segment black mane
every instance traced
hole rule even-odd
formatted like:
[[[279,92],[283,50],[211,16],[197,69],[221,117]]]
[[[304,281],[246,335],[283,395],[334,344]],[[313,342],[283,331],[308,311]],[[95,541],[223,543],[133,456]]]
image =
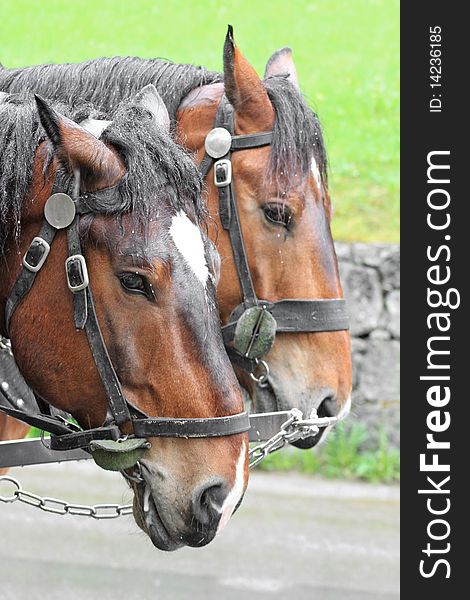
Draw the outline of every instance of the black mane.
[[[148,112],[129,101],[122,104],[114,113],[113,122],[104,132],[101,139],[113,145],[120,153],[127,168],[127,175],[118,186],[111,205],[99,205],[99,198],[90,197],[90,208],[95,212],[118,215],[129,212],[137,221],[145,226],[149,218],[158,213],[164,203],[176,211],[182,209],[200,219],[204,216],[201,195],[201,179],[191,157],[166,134],[161,131]],[[29,194],[35,154],[38,144],[46,137],[39,120],[36,105],[32,97],[12,95],[0,99],[0,255],[3,251],[8,236],[19,234],[21,211]],[[54,109],[78,123],[86,118],[104,118],[104,114],[100,113],[90,105],[84,103],[74,108],[67,105],[55,103]]]
[[[177,110],[183,98],[195,87],[222,81],[223,75],[190,65],[182,65],[156,59],[143,59],[132,57],[113,57],[96,59],[74,64],[70,63],[55,65],[42,65],[17,69],[0,69],[0,90],[12,93],[22,93],[26,91],[36,92],[47,98],[61,101],[71,105],[85,101],[89,102],[109,115],[113,114],[123,100],[134,95],[149,83],[154,85],[165,102],[171,118],[175,119]]]
[[[183,99],[191,90],[201,86],[223,81],[222,74],[191,65],[177,64],[157,59],[143,59],[131,57],[99,58],[78,64],[45,65],[20,69],[0,69],[0,90],[15,92],[31,90],[50,98],[74,104],[84,98],[111,117],[122,100],[137,92],[149,83],[153,83],[162,97],[169,111],[171,119],[175,120],[177,110]],[[283,191],[297,186],[310,172],[312,151],[325,185],[327,185],[327,158],[320,124],[317,115],[311,110],[303,97],[284,76],[274,76],[263,81],[276,112],[274,143],[271,148],[270,176]]]

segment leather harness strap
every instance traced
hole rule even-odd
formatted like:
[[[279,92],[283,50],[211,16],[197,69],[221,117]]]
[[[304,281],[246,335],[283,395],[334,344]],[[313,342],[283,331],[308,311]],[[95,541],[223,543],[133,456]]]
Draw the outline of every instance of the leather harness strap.
[[[73,294],[73,310],[75,327],[85,330],[99,374],[108,397],[109,414],[104,427],[83,431],[59,415],[37,414],[18,410],[9,405],[6,392],[0,388],[0,399],[5,398],[6,402],[0,402],[0,410],[18,419],[52,433],[51,448],[59,450],[82,448],[89,449],[90,441],[100,439],[117,440],[121,435],[120,424],[131,422],[136,437],[208,437],[232,435],[248,431],[251,427],[247,412],[223,417],[192,419],[177,419],[158,417],[149,417],[130,403],[124,396],[101,333],[86,270],[86,262],[81,250],[79,231],[79,217],[92,211],[89,207],[90,193],[74,199],[75,216],[67,230],[68,259],[66,264],[69,286]],[[258,357],[240,353],[233,344],[238,324],[250,309],[270,313],[275,327],[272,342],[276,332],[310,332],[347,330],[349,325],[345,302],[342,298],[309,300],[285,299],[275,302],[258,299],[249,268],[238,211],[230,161],[232,152],[266,146],[272,143],[273,131],[234,136],[234,111],[224,94],[218,108],[214,128],[224,128],[230,135],[230,142],[223,155],[212,156],[207,151],[199,166],[202,176],[206,177],[214,165],[214,177],[219,195],[219,214],[223,228],[228,231],[243,298],[243,302],[233,310],[228,323],[221,328],[229,357],[233,364],[252,374],[258,363]],[[7,330],[14,311],[33,285],[37,273],[46,259],[57,229],[45,220],[38,235],[33,241],[23,260],[23,267],[7,301],[5,315]],[[58,173],[53,192],[75,188],[75,181],[66,182],[63,173]],[[114,187],[93,194],[103,202],[115,192]],[[252,342],[259,329],[255,327]],[[257,327],[262,319],[257,317]]]
[[[246,353],[240,353],[233,345],[235,332],[241,317],[252,307],[259,307],[269,312],[275,320],[275,333],[283,332],[298,333],[349,330],[349,320],[344,299],[340,298],[311,300],[303,299],[285,299],[275,302],[258,299],[255,291],[246,253],[238,211],[231,164],[231,152],[263,147],[272,144],[273,131],[242,135],[234,135],[234,109],[224,94],[217,110],[213,132],[220,128],[227,130],[232,138],[227,152],[222,157],[216,158],[207,151],[199,167],[202,177],[206,177],[214,166],[214,182],[218,189],[219,199],[219,215],[222,227],[229,232],[233,256],[244,301],[232,311],[227,324],[222,327],[224,342],[232,363],[244,370],[252,373],[256,367],[257,361],[263,354],[254,357]],[[218,167],[223,175],[218,182]],[[258,335],[258,330],[253,335]]]
[[[84,430],[57,414],[51,414],[51,407],[37,398],[39,406],[45,406],[45,410],[39,414],[14,408],[9,400],[7,391],[0,388],[0,411],[30,425],[51,433],[51,446],[52,450],[89,449],[92,440],[119,440],[123,435],[119,426],[130,422],[135,437],[180,437],[191,438],[228,436],[249,431],[250,425],[248,414],[244,412],[229,416],[208,418],[182,418],[150,417],[135,407],[126,399],[106,347],[97,318],[94,300],[89,282],[86,260],[82,253],[79,230],[80,216],[94,212],[89,206],[90,194],[85,194],[77,198],[71,198],[59,190],[73,191],[78,188],[76,180],[66,181],[63,173],[59,172],[53,187],[53,193],[48,201],[55,195],[60,195],[69,211],[72,205],[71,218],[53,226],[47,216],[47,202],[44,222],[38,235],[33,241],[25,255],[20,273],[7,300],[5,317],[8,329],[12,315],[26,294],[31,290],[37,274],[45,262],[56,233],[58,229],[66,229],[68,256],[66,263],[67,284],[73,295],[73,316],[76,329],[84,329],[97,369],[108,399],[108,415],[105,425],[94,429]],[[115,187],[93,193],[94,198],[104,203],[109,195],[115,192]],[[58,219],[64,219],[63,210],[58,210]]]
[[[286,299],[272,303],[261,301],[262,306],[272,314],[277,324],[276,331],[289,333],[300,332],[308,332],[339,331],[347,329],[349,324],[346,314],[346,304],[344,299],[302,300],[292,300]],[[244,310],[244,305],[239,305],[233,311],[227,325],[223,327],[223,333],[224,343],[232,342],[238,320]]]
[[[29,291],[33,285],[38,271],[33,271],[27,268],[22,268],[20,275],[17,280],[6,303],[5,314],[5,324],[7,333],[9,333],[9,326],[12,315],[23,298]],[[50,247],[57,231],[57,230],[50,225],[45,220],[38,235],[32,243],[28,251],[25,256],[25,261],[27,261],[29,256],[34,250],[33,244],[39,247],[39,239],[43,240]],[[45,253],[50,250],[45,250],[48,246],[43,246]]]

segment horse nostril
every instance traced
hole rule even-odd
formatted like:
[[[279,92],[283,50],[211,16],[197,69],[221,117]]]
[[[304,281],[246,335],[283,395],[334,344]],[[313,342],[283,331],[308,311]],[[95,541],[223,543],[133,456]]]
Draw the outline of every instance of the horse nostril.
[[[221,509],[228,492],[228,487],[224,480],[220,479],[214,480],[204,484],[194,492],[192,502],[193,515],[198,522],[204,526],[215,527],[221,515]]]
[[[319,417],[328,417],[335,416],[338,411],[338,406],[336,398],[332,396],[328,396],[322,401],[318,407],[317,412]]]

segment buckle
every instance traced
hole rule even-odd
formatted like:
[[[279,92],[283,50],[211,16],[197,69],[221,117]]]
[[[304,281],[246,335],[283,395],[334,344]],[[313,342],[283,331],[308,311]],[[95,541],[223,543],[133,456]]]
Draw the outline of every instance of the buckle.
[[[86,261],[83,255],[78,254],[70,256],[66,259],[65,264],[67,279],[67,283],[69,288],[72,293],[78,292],[89,286],[89,279]]]
[[[25,268],[34,273],[38,272],[43,265],[50,251],[50,246],[42,237],[35,237],[32,241],[27,251],[22,260],[22,263]]]
[[[232,180],[232,168],[231,161],[227,159],[222,159],[215,162],[214,167],[214,183],[216,187],[224,187],[230,184]]]

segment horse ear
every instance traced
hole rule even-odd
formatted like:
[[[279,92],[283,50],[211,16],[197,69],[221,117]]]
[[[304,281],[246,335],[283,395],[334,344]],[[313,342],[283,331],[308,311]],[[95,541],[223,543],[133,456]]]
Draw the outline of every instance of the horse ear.
[[[69,173],[80,172],[80,179],[86,191],[92,191],[114,185],[125,174],[125,168],[120,158],[103,143],[91,133],[56,111],[40,96],[35,95],[38,113],[42,125],[54,149],[54,153]]]
[[[234,41],[233,28],[229,24],[224,46],[224,74],[225,92],[228,99],[234,107],[238,126],[245,133],[267,130],[271,128],[274,122],[274,110],[264,87],[255,70],[239,50]]]
[[[170,130],[170,119],[168,111],[161,97],[153,84],[147,84],[135,97],[135,103],[149,111],[153,116],[160,128],[167,132]]]
[[[277,75],[287,75],[290,82],[299,90],[299,87],[296,68],[293,60],[291,47],[284,47],[272,54],[267,63],[264,75],[265,78]]]

